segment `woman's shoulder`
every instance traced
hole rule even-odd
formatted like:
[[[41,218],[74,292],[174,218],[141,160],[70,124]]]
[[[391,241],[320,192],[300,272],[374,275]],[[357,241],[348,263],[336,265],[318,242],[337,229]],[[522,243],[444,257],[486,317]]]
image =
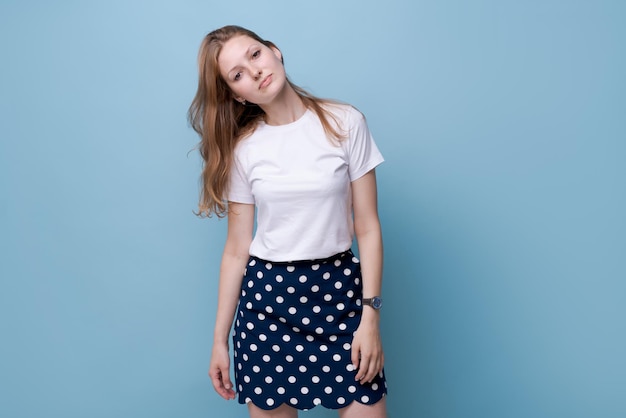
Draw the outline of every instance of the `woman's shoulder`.
[[[331,101],[333,102],[324,102],[322,105],[323,109],[327,112],[338,122],[346,128],[350,129],[352,127],[364,121],[365,117],[356,107],[348,103]]]

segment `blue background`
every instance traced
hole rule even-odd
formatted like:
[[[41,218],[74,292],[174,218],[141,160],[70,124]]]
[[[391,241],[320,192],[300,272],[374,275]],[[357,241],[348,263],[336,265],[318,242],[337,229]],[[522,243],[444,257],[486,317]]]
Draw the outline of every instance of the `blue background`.
[[[379,168],[380,210],[386,244],[383,325],[390,389],[389,416],[435,418],[626,417],[626,117],[625,3],[621,1],[453,1],[146,1],[2,1],[0,8],[0,417],[245,417],[247,408],[217,398],[206,375],[216,300],[218,266],[227,223],[194,217],[201,163],[193,148],[198,140],[186,121],[186,111],[196,88],[196,53],[207,31],[231,22],[249,27],[281,47],[291,79],[318,95],[348,101],[364,112],[387,162]],[[335,413],[317,408],[304,416],[331,418]]]

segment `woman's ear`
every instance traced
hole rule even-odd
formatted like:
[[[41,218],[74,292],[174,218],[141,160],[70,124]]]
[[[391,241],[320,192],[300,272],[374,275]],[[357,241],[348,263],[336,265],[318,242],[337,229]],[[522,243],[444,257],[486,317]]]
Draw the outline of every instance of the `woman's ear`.
[[[283,60],[281,51],[276,47],[274,46],[272,46],[270,47],[278,59],[282,60],[280,61],[282,62]]]

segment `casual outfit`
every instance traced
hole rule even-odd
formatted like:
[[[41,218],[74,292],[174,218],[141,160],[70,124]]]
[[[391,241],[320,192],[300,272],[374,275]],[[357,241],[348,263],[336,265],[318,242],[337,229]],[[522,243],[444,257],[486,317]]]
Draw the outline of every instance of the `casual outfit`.
[[[355,380],[356,371],[351,363],[351,342],[361,318],[362,306],[362,286],[359,260],[350,251],[354,233],[352,214],[351,182],[361,177],[381,163],[383,159],[368,129],[363,115],[351,106],[333,104],[326,107],[336,119],[345,138],[334,143],[327,137],[315,112],[308,110],[297,120],[290,124],[273,126],[260,122],[253,134],[237,144],[227,200],[240,203],[255,204],[257,211],[257,229],[250,248],[250,258],[244,276],[233,336],[235,377],[240,403],[251,402],[267,411],[285,403],[296,408],[306,410],[320,404],[331,409],[343,408],[355,400],[365,404],[377,403],[387,392],[384,372],[377,376],[372,383],[361,384]]]

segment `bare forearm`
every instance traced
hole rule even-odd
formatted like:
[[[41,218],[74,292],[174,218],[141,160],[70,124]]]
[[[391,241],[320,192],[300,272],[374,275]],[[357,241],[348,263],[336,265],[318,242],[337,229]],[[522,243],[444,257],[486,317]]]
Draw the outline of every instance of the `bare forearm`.
[[[225,252],[222,258],[220,273],[220,278],[218,294],[218,303],[214,333],[214,343],[227,343],[238,302],[242,280],[248,256],[247,254],[230,254]]]
[[[357,230],[357,241],[361,263],[362,278],[363,284],[363,297],[368,298],[381,295],[382,287],[383,253],[382,235],[379,222],[372,222],[363,230]],[[379,314],[373,309],[364,309],[363,316],[364,319],[371,319],[378,320]]]

